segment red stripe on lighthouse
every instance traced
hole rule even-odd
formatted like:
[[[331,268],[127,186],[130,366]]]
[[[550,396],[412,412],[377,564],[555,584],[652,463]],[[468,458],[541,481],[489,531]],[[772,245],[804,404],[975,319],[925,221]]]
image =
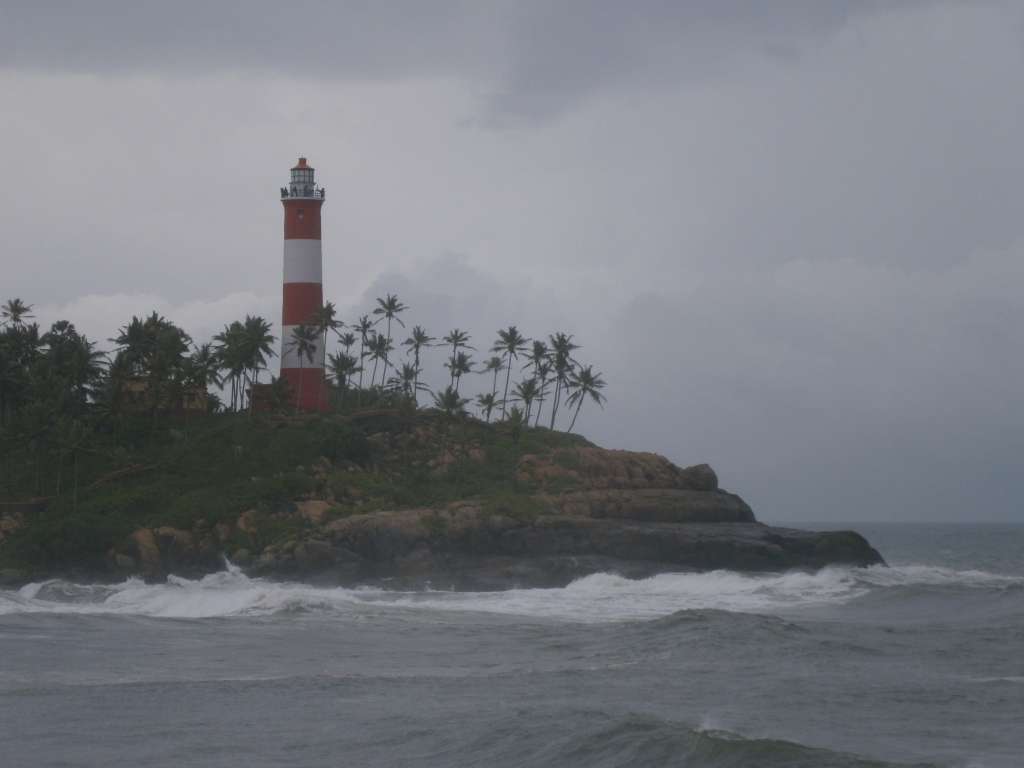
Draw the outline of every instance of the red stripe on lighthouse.
[[[318,283],[288,283],[283,285],[283,312],[282,323],[287,326],[292,325],[308,324],[312,322],[315,314],[322,306],[322,285]]]
[[[321,239],[321,221],[320,210],[323,200],[303,199],[284,200],[285,215],[284,220],[284,239]]]

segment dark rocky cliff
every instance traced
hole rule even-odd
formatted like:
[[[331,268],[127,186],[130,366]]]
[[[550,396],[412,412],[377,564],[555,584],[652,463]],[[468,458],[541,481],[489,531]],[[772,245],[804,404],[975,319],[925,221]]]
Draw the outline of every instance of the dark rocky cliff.
[[[637,578],[668,570],[729,569],[751,571],[816,568],[832,564],[866,565],[883,562],[879,554],[856,532],[811,532],[761,525],[741,497],[720,489],[715,473],[707,464],[681,469],[660,456],[579,445],[546,454],[525,454],[516,463],[517,482],[530,493],[454,501],[435,506],[377,510],[340,516],[333,514],[337,500],[312,496],[294,501],[289,510],[266,516],[254,509],[241,513],[236,520],[210,527],[201,521],[191,531],[166,527],[138,529],[110,555],[111,568],[158,578],[170,572],[193,574],[221,567],[225,555],[253,575],[346,583],[382,581],[411,586],[429,584],[441,588],[498,588],[563,584],[589,573],[608,570]],[[302,521],[292,536],[265,545],[262,527],[288,521]]]

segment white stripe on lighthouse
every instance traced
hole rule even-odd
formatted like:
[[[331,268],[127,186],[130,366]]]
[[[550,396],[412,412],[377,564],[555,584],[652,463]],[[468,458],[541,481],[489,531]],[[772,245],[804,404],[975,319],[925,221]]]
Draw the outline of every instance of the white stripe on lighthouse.
[[[285,239],[284,244],[283,256],[284,272],[284,283],[322,283],[322,245],[320,240],[302,239]]]
[[[317,368],[324,369],[325,357],[325,352],[322,333],[317,339],[311,362],[309,357],[303,355],[300,362],[300,356],[294,342],[293,330],[299,326],[286,324],[283,328],[283,349],[281,363],[281,368],[302,368],[306,369]]]

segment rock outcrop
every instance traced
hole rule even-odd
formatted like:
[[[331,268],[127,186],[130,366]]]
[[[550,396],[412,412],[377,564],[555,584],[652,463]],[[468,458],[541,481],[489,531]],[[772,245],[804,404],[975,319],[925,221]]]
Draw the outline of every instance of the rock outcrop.
[[[469,499],[432,508],[398,509],[334,516],[330,499],[297,499],[289,511],[268,516],[249,509],[232,524],[218,523],[212,531],[203,525],[189,531],[163,527],[137,530],[119,550],[111,553],[111,565],[119,571],[134,568],[153,580],[169,573],[198,574],[220,567],[223,556],[234,556],[236,563],[255,575],[348,583],[382,581],[397,585],[488,589],[515,586],[556,586],[596,571],[612,571],[637,578],[664,571],[724,569],[751,571],[818,568],[832,564],[866,565],[883,562],[881,556],[855,532],[812,532],[761,525],[742,498],[720,489],[715,473],[707,464],[681,469],[661,456],[580,446],[541,455],[523,455],[516,468],[517,484],[528,490],[505,497]],[[263,528],[291,524],[288,538],[268,541]]]

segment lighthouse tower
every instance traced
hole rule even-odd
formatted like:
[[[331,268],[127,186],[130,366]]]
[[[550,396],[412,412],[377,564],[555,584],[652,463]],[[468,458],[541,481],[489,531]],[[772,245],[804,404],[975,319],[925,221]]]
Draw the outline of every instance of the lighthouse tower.
[[[323,307],[322,275],[321,210],[325,197],[325,190],[315,184],[314,170],[304,157],[300,157],[296,166],[291,169],[289,186],[280,189],[284,213],[283,281],[281,377],[287,381],[298,408],[305,411],[327,410],[327,388],[324,375],[325,355],[323,332],[311,333],[307,343],[298,343],[296,329],[304,325],[315,329],[317,312]]]

